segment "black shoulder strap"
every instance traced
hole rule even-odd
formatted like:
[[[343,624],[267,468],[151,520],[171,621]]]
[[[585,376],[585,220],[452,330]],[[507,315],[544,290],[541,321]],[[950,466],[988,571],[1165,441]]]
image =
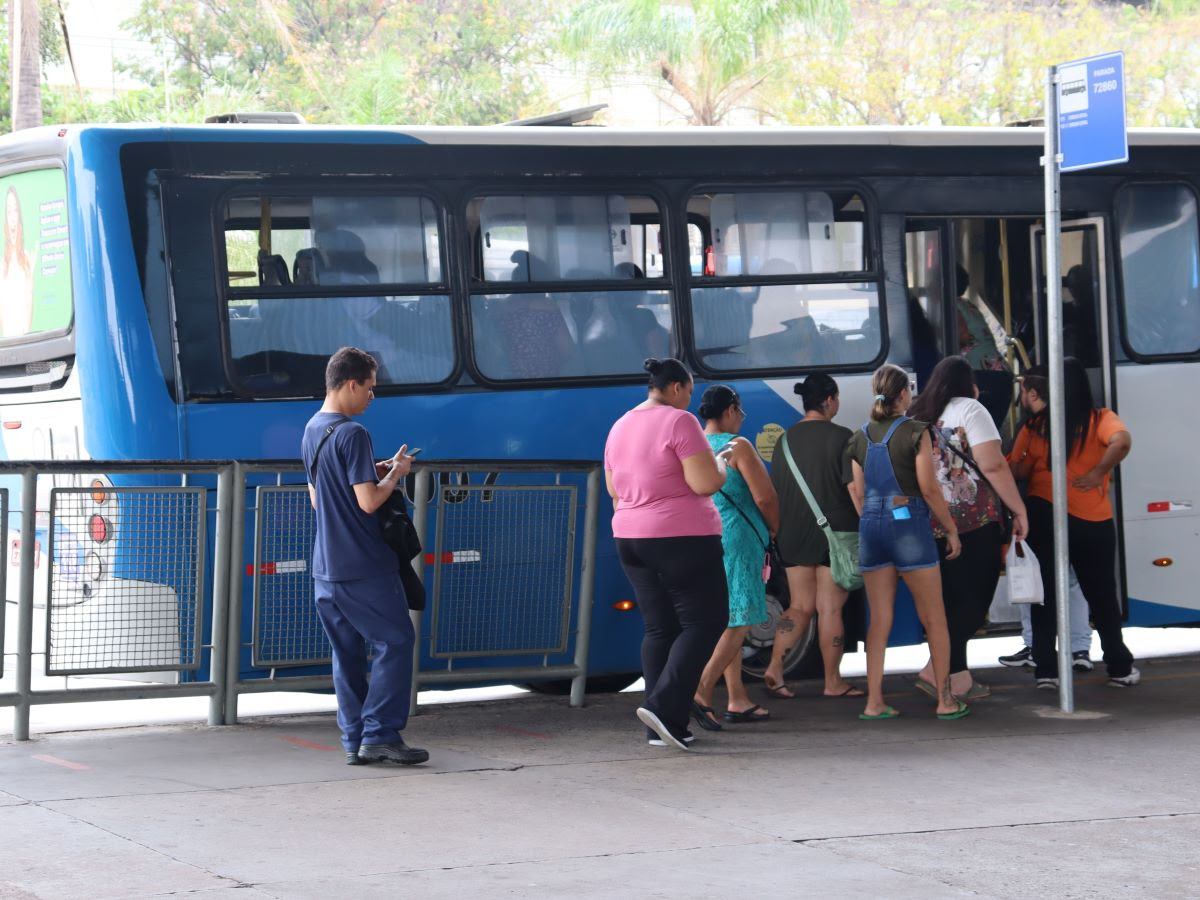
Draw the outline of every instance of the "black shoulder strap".
[[[327,426],[323,435],[319,442],[315,451],[312,465],[309,474],[309,482],[315,486],[316,480],[317,467],[321,451],[325,444],[337,427],[351,420],[347,418],[342,419]]]

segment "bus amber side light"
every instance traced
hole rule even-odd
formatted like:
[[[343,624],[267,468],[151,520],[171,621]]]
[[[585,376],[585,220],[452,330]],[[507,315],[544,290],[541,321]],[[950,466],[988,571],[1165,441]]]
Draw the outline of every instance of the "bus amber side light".
[[[1173,559],[1168,557],[1162,557],[1154,560],[1152,564],[1157,567],[1164,568],[1173,565]]]
[[[630,611],[634,609],[636,605],[633,600],[626,599],[617,601],[613,604],[613,608],[618,611]]]
[[[105,485],[100,479],[93,479],[90,486],[93,490],[92,495],[93,502],[98,505],[105,504],[108,498],[107,492],[104,489]]]

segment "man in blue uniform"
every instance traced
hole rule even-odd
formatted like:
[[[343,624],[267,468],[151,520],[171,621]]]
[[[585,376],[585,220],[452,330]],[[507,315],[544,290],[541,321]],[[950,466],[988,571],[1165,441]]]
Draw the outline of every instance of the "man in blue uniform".
[[[326,400],[306,426],[301,450],[309,478],[309,495],[316,514],[316,537],[313,560],[316,609],[332,646],[334,687],[338,703],[338,719],[348,765],[384,760],[408,765],[426,762],[428,751],[407,746],[401,736],[408,719],[415,638],[399,573],[399,557],[385,542],[375,513],[411,468],[412,460],[403,444],[391,459],[375,464],[370,434],[352,418],[363,413],[372,399],[378,365],[373,357],[360,349],[346,346],[332,355],[326,369]],[[370,643],[375,658],[368,685],[366,645]]]

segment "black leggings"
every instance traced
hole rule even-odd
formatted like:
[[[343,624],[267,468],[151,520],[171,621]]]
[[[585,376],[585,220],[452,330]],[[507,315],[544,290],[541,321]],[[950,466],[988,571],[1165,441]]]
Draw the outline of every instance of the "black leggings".
[[[623,568],[634,589],[645,626],[642,660],[646,694],[643,705],[656,714],[673,733],[682,737],[687,728],[693,697],[701,675],[729,621],[728,592],[720,535],[661,538],[616,538],[617,551]]]
[[[953,560],[945,560],[946,544],[945,539],[938,541],[941,559],[941,580],[950,641],[950,673],[957,673],[967,669],[967,643],[983,624],[993,600],[1001,571],[1003,537],[999,523],[990,523],[980,528],[960,534],[961,554]]]
[[[1115,568],[1116,550],[1116,530],[1112,519],[1096,522],[1068,516],[1068,556],[1088,604],[1092,622],[1100,638],[1108,674],[1113,677],[1123,677],[1131,672],[1133,657],[1122,638],[1122,612],[1118,596]],[[1031,606],[1031,621],[1033,633],[1033,655],[1036,677],[1058,677],[1056,633],[1053,523],[1051,503],[1031,496],[1027,501],[1030,533],[1027,540],[1041,567],[1045,599],[1044,604]]]

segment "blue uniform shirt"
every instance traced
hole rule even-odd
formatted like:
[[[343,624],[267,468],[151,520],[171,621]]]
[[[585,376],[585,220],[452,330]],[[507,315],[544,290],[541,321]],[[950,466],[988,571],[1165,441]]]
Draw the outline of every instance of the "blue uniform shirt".
[[[384,542],[376,515],[363,512],[358,503],[353,486],[360,483],[377,483],[371,438],[363,426],[338,414],[318,412],[306,425],[302,445],[302,457],[317,494],[316,516],[317,520],[313,564],[313,577],[325,581],[344,581],[382,576],[399,571],[398,557]],[[318,445],[329,426],[340,422],[321,449],[315,480],[312,476],[312,461]]]

